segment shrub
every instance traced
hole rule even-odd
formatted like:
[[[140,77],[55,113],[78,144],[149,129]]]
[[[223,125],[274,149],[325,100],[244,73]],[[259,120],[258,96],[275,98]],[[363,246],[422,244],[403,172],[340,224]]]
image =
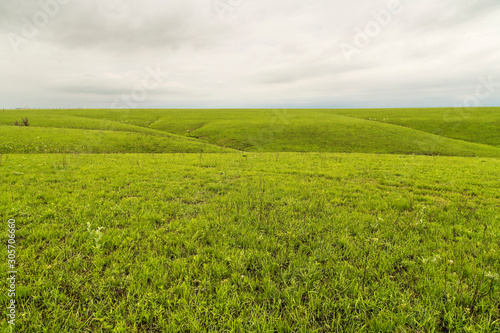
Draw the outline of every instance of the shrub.
[[[16,126],[29,126],[29,119],[27,118],[22,118],[20,123],[16,120],[14,124]]]

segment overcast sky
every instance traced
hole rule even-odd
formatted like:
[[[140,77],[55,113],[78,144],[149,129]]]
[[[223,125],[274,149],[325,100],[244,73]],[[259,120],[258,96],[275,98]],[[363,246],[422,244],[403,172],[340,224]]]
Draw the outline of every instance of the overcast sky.
[[[0,0],[0,108],[91,107],[187,108],[250,107],[411,107],[473,104],[500,107],[500,0],[404,0],[398,1],[370,0],[135,0]]]

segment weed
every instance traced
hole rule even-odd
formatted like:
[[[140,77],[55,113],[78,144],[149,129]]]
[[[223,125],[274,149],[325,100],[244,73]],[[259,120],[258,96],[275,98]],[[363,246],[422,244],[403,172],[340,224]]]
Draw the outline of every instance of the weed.
[[[23,118],[22,117],[21,122],[20,122],[16,120],[14,124],[16,126],[29,126],[29,119],[27,118]]]
[[[98,250],[101,248],[101,244],[100,241],[103,234],[102,230],[106,229],[103,227],[99,227],[96,229],[95,230],[91,228],[91,223],[89,222],[87,222],[87,230],[89,234],[89,235],[94,241],[93,249],[94,247],[97,251]]]

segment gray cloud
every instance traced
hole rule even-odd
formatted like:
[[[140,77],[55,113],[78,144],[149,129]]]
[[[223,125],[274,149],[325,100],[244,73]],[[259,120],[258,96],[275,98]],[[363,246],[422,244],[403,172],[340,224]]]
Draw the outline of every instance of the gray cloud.
[[[496,0],[401,1],[401,12],[391,15],[390,23],[371,36],[368,43],[359,49],[355,43],[360,31],[375,23],[373,14],[388,9],[388,0],[357,0],[348,2],[327,0],[300,1],[296,0],[242,0],[234,6],[228,5],[221,9],[213,6],[215,0],[146,0],[141,2],[129,0],[70,0],[58,6],[51,17],[37,28],[35,36],[25,37],[26,22],[33,25],[36,17],[43,19],[43,7],[40,2],[20,0],[0,3],[0,71],[3,81],[0,85],[0,107],[46,107],[63,105],[98,107],[107,107],[120,96],[140,88],[148,68],[158,68],[167,73],[159,86],[149,90],[146,98],[140,101],[140,107],[257,107],[274,106],[321,107],[448,106],[473,93],[480,77],[491,75],[500,83],[500,26],[498,22],[500,2]],[[488,105],[500,105],[500,86],[489,99],[481,102]],[[341,48],[342,43],[358,48],[348,62]],[[63,0],[41,0],[44,4]],[[17,53],[12,43],[14,37],[16,42]]]

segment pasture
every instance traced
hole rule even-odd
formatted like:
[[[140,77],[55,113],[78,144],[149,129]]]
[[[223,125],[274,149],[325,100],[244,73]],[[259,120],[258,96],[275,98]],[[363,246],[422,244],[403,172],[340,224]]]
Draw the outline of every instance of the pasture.
[[[0,204],[4,221],[16,219],[18,332],[488,332],[500,331],[500,149],[499,145],[500,109],[489,108],[458,117],[442,109],[406,110],[20,110],[0,111]],[[29,117],[30,127],[12,126],[20,118]],[[3,272],[8,271],[6,259],[0,263]],[[5,330],[8,326],[5,314],[0,323]],[[2,292],[1,300],[6,310],[7,296]]]

